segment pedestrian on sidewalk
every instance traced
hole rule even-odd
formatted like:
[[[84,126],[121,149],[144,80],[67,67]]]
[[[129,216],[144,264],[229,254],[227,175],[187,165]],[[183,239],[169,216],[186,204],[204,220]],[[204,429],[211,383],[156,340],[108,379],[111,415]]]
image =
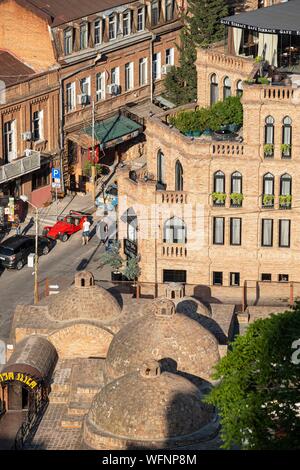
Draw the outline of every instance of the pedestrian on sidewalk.
[[[82,245],[84,245],[88,244],[89,240],[90,233],[90,229],[91,223],[87,220],[89,219],[85,218],[83,224],[82,242]]]

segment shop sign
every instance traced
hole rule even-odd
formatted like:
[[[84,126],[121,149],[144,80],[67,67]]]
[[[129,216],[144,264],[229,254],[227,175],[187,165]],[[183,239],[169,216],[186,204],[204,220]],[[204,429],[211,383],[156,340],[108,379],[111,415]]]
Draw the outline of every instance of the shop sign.
[[[3,382],[8,382],[17,381],[22,383],[26,385],[31,389],[35,389],[38,384],[37,383],[33,378],[28,375],[22,374],[24,373],[6,372],[2,372],[4,373],[0,373],[0,383]]]
[[[137,244],[131,240],[125,239],[124,242],[124,252],[127,256],[132,257],[136,257],[137,255]]]

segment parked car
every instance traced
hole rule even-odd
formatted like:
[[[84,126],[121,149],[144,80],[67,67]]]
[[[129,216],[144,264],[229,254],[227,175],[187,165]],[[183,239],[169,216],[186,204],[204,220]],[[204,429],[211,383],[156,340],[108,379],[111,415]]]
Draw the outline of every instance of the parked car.
[[[0,244],[0,263],[2,267],[10,269],[15,269],[19,270],[23,268],[23,266],[27,264],[28,255],[35,252],[35,235],[28,235],[24,236],[20,235],[16,235],[7,239]],[[38,256],[47,255],[55,245],[55,241],[48,239],[44,237],[38,237]]]
[[[91,215],[86,213],[74,211],[70,211],[69,215],[65,216],[61,216],[57,218],[57,221],[54,226],[45,226],[43,230],[43,236],[56,240],[58,239],[64,242],[68,240],[71,235],[81,230],[82,230],[84,221],[87,219],[92,223],[93,219]]]

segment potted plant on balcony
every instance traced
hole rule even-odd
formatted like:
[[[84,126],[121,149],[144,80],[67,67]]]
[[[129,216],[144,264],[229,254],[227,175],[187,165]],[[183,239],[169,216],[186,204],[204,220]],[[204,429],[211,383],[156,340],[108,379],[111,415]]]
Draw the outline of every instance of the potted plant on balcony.
[[[256,80],[254,79],[246,79],[245,81],[244,79],[244,84],[249,85],[251,85],[256,84]]]
[[[242,205],[242,202],[244,198],[243,194],[239,193],[232,193],[230,194],[231,204],[233,206],[238,206],[238,207]]]
[[[264,156],[267,157],[272,157],[274,153],[274,144],[273,144],[268,143],[264,145]]]
[[[280,195],[279,198],[279,202],[280,208],[291,208],[292,198],[292,196],[290,195]]]
[[[281,144],[281,148],[282,156],[285,157],[290,157],[291,145],[289,144]]]
[[[264,85],[268,85],[270,84],[270,80],[266,77],[259,77],[257,81],[259,84]]]
[[[275,199],[274,195],[265,194],[264,196],[263,194],[263,206],[266,207],[273,207],[274,205],[274,197]]]
[[[217,192],[213,192],[212,195],[212,197],[214,204],[219,205],[225,205],[226,197],[227,199],[227,194],[225,193]]]

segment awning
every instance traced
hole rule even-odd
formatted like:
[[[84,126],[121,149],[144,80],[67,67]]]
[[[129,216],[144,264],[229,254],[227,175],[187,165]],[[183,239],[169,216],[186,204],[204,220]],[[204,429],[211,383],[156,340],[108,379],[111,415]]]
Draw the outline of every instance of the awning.
[[[163,106],[169,109],[172,109],[176,107],[176,105],[165,98],[163,96],[159,95],[155,97],[156,102],[157,101]]]
[[[57,362],[58,356],[55,347],[47,339],[37,335],[32,335],[22,340],[17,344],[13,353],[8,361],[0,371],[0,384],[3,383],[18,381],[32,389],[36,387],[39,382],[48,382],[50,379]]]
[[[261,8],[256,10],[223,18],[220,23],[233,27],[240,28],[263,33],[285,35],[300,35],[300,0],[291,0],[268,7]]]
[[[115,146],[133,138],[143,131],[143,126],[128,117],[121,114],[118,114],[101,121],[97,121],[95,124],[95,145],[100,144],[103,149]],[[92,134],[92,125],[79,131],[68,134],[68,139],[71,140],[79,145],[83,148],[87,149],[92,147],[93,143]]]

